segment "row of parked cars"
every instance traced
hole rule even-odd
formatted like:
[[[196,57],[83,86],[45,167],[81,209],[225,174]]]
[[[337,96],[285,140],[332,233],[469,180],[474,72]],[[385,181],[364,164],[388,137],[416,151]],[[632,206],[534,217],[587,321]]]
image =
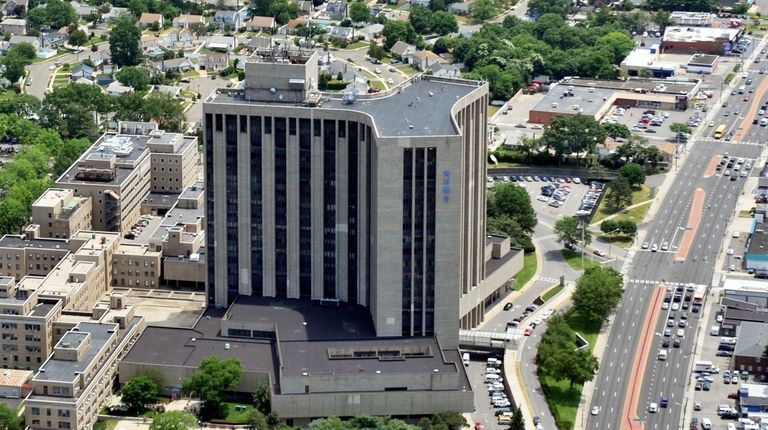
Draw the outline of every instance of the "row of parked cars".
[[[597,205],[599,201],[600,196],[604,189],[604,184],[595,180],[590,183],[590,188],[582,199],[581,203],[576,213],[577,216],[582,216],[589,215],[594,209]]]
[[[499,417],[499,423],[507,419],[510,419],[512,414],[511,403],[507,396],[502,377],[503,371],[503,361],[494,357],[489,357],[486,362],[485,382],[490,398],[491,403],[495,411],[495,415]]]
[[[582,184],[582,179],[575,177],[565,177],[543,176],[532,176],[513,175],[509,176],[487,176],[487,182],[491,183],[495,181],[512,182],[549,182],[555,184],[562,184],[567,183]]]

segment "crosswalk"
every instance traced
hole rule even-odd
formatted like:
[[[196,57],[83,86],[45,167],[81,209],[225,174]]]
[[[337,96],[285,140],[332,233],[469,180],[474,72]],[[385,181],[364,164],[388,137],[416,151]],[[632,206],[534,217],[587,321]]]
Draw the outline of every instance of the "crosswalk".
[[[547,277],[539,277],[538,276],[537,281],[546,282],[556,284],[560,282],[560,280],[555,278]],[[564,284],[567,286],[574,286],[576,282],[572,281],[568,281]]]
[[[738,145],[762,146],[765,146],[766,142],[750,141],[738,141],[736,140],[726,141],[722,139],[717,139],[705,137],[696,139],[701,142],[718,143],[722,143]]]
[[[663,283],[668,286],[675,286],[673,287],[681,286],[685,286],[690,283],[679,282],[675,282],[659,280],[649,280],[635,279],[631,279],[627,281],[627,283],[657,285],[656,284]]]

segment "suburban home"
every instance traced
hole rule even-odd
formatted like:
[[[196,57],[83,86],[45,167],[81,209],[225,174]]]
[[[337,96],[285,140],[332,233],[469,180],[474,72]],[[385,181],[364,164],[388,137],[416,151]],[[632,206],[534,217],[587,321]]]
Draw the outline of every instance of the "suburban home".
[[[182,28],[189,28],[190,25],[199,24],[205,25],[205,20],[203,16],[197,15],[183,14],[173,19],[172,23],[173,27]]]
[[[348,17],[348,3],[343,0],[330,0],[326,6],[326,13],[330,18],[338,20],[342,20]]]
[[[162,14],[144,12],[146,13],[142,13],[138,21],[138,24],[143,27],[150,27],[156,24],[160,28],[162,28],[164,22]]]
[[[120,7],[115,7],[113,6],[108,13],[102,15],[102,20],[108,23],[112,22],[116,20],[121,16],[132,13],[128,8]]]
[[[246,47],[253,51],[257,49],[271,49],[273,45],[272,37],[252,37],[245,42]]]
[[[408,56],[416,52],[416,47],[401,41],[397,41],[390,49],[390,52],[396,57],[407,63]]]
[[[172,71],[180,72],[182,73],[194,69],[194,65],[190,59],[185,57],[180,57],[182,58],[177,58],[155,62],[156,67],[163,72]]]
[[[469,13],[469,4],[471,3],[463,2],[459,2],[455,3],[452,3],[448,5],[448,11],[457,15],[468,15]]]
[[[261,16],[253,16],[250,20],[245,23],[245,27],[247,31],[260,31],[271,32],[276,26],[276,22],[273,17]]]
[[[170,50],[176,51],[182,49],[189,49],[201,44],[197,37],[187,30],[183,30],[179,32],[172,32],[162,36],[160,43],[161,47]]]
[[[283,35],[292,35],[296,33],[297,29],[307,25],[309,21],[307,17],[301,16],[294,19],[289,20],[288,23],[279,29],[279,33]]]
[[[351,27],[334,26],[327,29],[327,34],[330,39],[340,40],[345,42],[350,43],[354,40],[355,36],[355,29]]]
[[[227,28],[231,28],[237,30],[243,27],[242,19],[240,15],[237,11],[227,10],[217,10],[215,14],[213,19],[213,23],[217,26],[222,29]]]
[[[162,94],[166,94],[171,97],[176,98],[180,97],[181,91],[181,87],[177,86],[155,85],[155,90]]]
[[[0,28],[4,34],[17,35],[26,35],[28,27],[26,19],[10,18],[4,18],[0,23]]]
[[[96,12],[97,12],[97,7],[86,4],[82,4],[75,1],[71,1],[70,4],[73,8],[75,10],[76,14],[79,18],[83,19]]]
[[[410,2],[409,2],[412,7],[414,6],[425,7],[429,7],[430,1],[428,0],[410,0]]]
[[[430,65],[425,71],[429,73],[434,76],[442,77],[457,78],[461,78],[461,66],[458,64],[443,64],[436,62]]]
[[[206,49],[217,50],[225,50],[232,51],[238,48],[238,42],[237,37],[231,36],[210,36],[206,45]]]
[[[92,79],[84,78],[79,78],[74,81],[74,83],[89,85],[94,85],[98,83],[96,81],[95,83]]]
[[[302,16],[307,16],[312,14],[314,8],[313,5],[312,1],[304,0],[300,1],[294,1],[294,3],[296,3],[299,8],[299,14]]]
[[[344,82],[351,82],[358,76],[357,69],[354,65],[350,65],[349,63],[337,60],[333,61],[327,65],[327,71],[332,77],[335,81],[340,73]]]
[[[61,46],[65,45],[68,40],[68,36],[57,31],[50,31],[41,33],[40,41],[43,48],[53,49],[57,49]]]
[[[216,71],[221,70],[228,67],[229,61],[230,56],[229,51],[223,52],[219,52],[213,51],[205,55],[201,55],[199,61],[198,65],[201,70],[212,71]]]
[[[74,67],[71,72],[70,79],[75,81],[81,78],[92,79],[94,78],[94,73],[95,71],[93,67],[81,63]]]
[[[373,40],[377,39],[381,37],[384,25],[380,24],[376,23],[377,24],[371,24],[357,30],[357,36],[366,40]]]
[[[423,51],[418,51],[410,55],[410,64],[420,70],[424,71],[428,70],[429,66],[436,63],[444,63],[445,61],[439,56],[433,52],[428,50],[421,50]]]
[[[27,10],[28,6],[28,0],[8,0],[5,4],[3,9],[5,16],[21,16],[25,14]]]
[[[40,39],[36,37],[28,36],[13,36],[9,39],[9,43],[11,47],[18,44],[23,43],[27,43],[33,46],[36,50],[40,50]]]
[[[95,83],[101,86],[106,86],[110,84],[115,81],[115,80],[112,73],[101,73],[96,76],[96,80]]]
[[[0,41],[0,55],[7,55],[7,54],[9,51],[10,47],[10,43],[7,41]]]
[[[134,91],[133,87],[123,85],[118,81],[114,81],[108,85],[105,90],[108,95],[114,97],[119,97],[119,96],[132,94]]]

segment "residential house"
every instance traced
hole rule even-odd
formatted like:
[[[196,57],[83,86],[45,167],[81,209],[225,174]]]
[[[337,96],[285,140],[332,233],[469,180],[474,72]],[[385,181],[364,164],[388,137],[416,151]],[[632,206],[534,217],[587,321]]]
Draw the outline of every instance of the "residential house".
[[[348,62],[338,61],[340,60],[335,60],[328,64],[325,68],[327,72],[331,75],[334,80],[338,77],[339,73],[341,73],[342,80],[345,82],[351,82],[358,76],[357,69],[354,65],[350,65]]]
[[[243,27],[242,17],[240,15],[237,11],[227,10],[217,10],[215,14],[213,19],[213,23],[217,26],[222,29],[227,28],[231,28],[237,30]]]
[[[272,32],[276,27],[276,22],[273,17],[261,16],[255,16],[245,23],[245,27],[247,31],[259,31]]]
[[[96,76],[96,80],[95,83],[103,87],[107,86],[114,82],[115,81],[113,73],[106,73],[102,72]]]
[[[230,55],[229,51],[221,52],[216,51],[212,51],[205,55],[201,55],[198,66],[201,70],[212,71],[216,71],[221,70],[228,67]]]
[[[5,16],[22,16],[26,13],[28,6],[28,0],[8,0],[5,4],[3,9]]]
[[[17,35],[26,35],[28,28],[27,22],[25,19],[11,18],[4,18],[0,23],[0,28],[4,34]]]
[[[240,0],[204,0],[201,2],[207,5],[212,6],[218,8],[231,9],[235,10],[240,9],[241,5],[247,2]]]
[[[74,83],[89,85],[95,85],[100,81],[94,82],[93,80],[86,78],[82,77],[84,78],[80,78],[74,81]],[[114,80],[110,80],[111,83]]]
[[[390,48],[390,52],[397,58],[406,62],[410,55],[416,52],[416,47],[401,41],[398,41]]]
[[[86,4],[82,4],[76,1],[70,1],[70,5],[72,6],[76,13],[79,18],[84,19],[93,14],[97,12],[97,7]]]
[[[190,59],[186,57],[182,57],[166,60],[162,60],[158,62],[155,62],[156,67],[163,72],[172,71],[176,71],[182,73],[194,69],[194,65]]]
[[[124,95],[132,94],[134,91],[133,87],[123,85],[118,81],[114,81],[108,85],[105,90],[108,95],[114,97],[118,97]]]
[[[129,9],[124,7],[114,7],[113,5],[108,13],[102,15],[102,20],[105,22],[110,23],[116,20],[121,16],[126,15],[131,13]]]
[[[173,98],[180,97],[181,91],[181,87],[177,86],[160,85],[156,85],[155,90],[162,94],[166,94]]]
[[[409,2],[412,7],[416,6],[423,7],[429,7],[430,1],[431,0],[410,0],[410,2]]]
[[[273,45],[271,37],[255,37],[248,39],[245,43],[247,48],[253,51],[257,49],[271,49]]]
[[[40,38],[42,47],[48,49],[56,49],[66,44],[68,40],[67,36],[57,31],[42,32]]]
[[[377,39],[381,37],[384,25],[380,24],[376,23],[377,24],[371,24],[357,30],[357,36],[366,40],[373,40]]]
[[[7,41],[0,41],[0,55],[7,55],[8,52],[10,48],[10,43]]]
[[[433,52],[428,50],[421,50],[423,51],[418,51],[410,55],[410,64],[414,67],[420,70],[424,71],[428,70],[429,66],[436,63],[445,63],[445,61],[439,56]]]
[[[465,2],[455,2],[457,3],[452,3],[448,5],[448,10],[452,13],[458,15],[469,15],[469,4],[471,3]]]
[[[300,0],[294,0],[294,4],[295,2],[299,8],[299,12],[300,16],[308,16],[312,14],[314,8],[313,5],[312,1],[304,0],[298,1]]]
[[[210,36],[206,44],[206,49],[219,50],[223,50],[232,51],[236,50],[238,46],[238,42],[237,37],[231,36]]]
[[[338,20],[342,20],[348,17],[348,3],[343,0],[331,0],[327,3],[325,12],[330,18]]]
[[[461,78],[461,66],[458,64],[444,64],[437,62],[430,65],[425,71],[429,73],[434,76],[442,77],[457,78]]]
[[[190,25],[199,24],[205,25],[205,20],[203,16],[197,15],[183,14],[173,19],[172,23],[173,27],[182,28],[189,28]]]
[[[340,40],[345,42],[350,43],[355,40],[355,29],[351,27],[334,26],[327,29],[327,34],[330,39]]]
[[[193,34],[187,30],[181,30],[183,31],[169,33],[161,37],[160,46],[165,49],[175,51],[194,48],[203,43]]]
[[[160,28],[162,28],[164,23],[163,14],[144,12],[146,13],[142,13],[138,21],[138,24],[143,27],[151,27],[155,25]]]
[[[70,76],[71,80],[75,81],[81,78],[93,79],[95,71],[93,67],[81,63],[74,67],[71,72]]]
[[[13,35],[9,40],[10,46],[12,47],[15,45],[22,43],[27,43],[33,46],[36,50],[40,50],[40,40],[38,37],[26,36],[19,36]]]
[[[279,33],[283,35],[292,35],[296,33],[297,29],[302,27],[308,25],[309,21],[307,17],[303,16],[293,19],[289,20],[288,23],[279,29]]]
[[[368,79],[363,76],[357,75],[341,93],[356,94],[364,94],[368,92],[369,88]]]

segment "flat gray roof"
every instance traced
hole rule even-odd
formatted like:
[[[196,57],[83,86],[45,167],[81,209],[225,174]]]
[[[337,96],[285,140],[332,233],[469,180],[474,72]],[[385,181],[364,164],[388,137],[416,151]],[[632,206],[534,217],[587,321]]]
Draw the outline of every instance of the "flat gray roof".
[[[402,90],[378,96],[361,95],[353,104],[346,104],[340,99],[325,100],[316,110],[336,110],[360,112],[371,115],[380,137],[415,136],[455,136],[459,132],[454,125],[451,109],[456,102],[478,88],[478,82],[466,80],[446,80],[422,77],[409,84],[401,85]],[[273,103],[261,101],[248,101],[238,92],[224,90],[220,93],[215,93],[205,102],[214,104],[269,105]],[[290,108],[293,105],[282,103],[273,104]],[[237,94],[230,97],[227,93]]]
[[[740,324],[740,328],[738,332],[738,339],[734,351],[734,356],[762,357],[767,343],[768,345],[768,325],[757,322],[744,321]]]
[[[110,133],[106,133],[101,136],[97,140],[68,170],[57,179],[56,183],[93,184],[116,185],[121,185],[128,177],[132,171],[135,163],[144,153],[149,151],[147,144],[150,139],[149,135],[134,135]],[[133,146],[129,153],[116,157],[115,170],[114,168],[115,178],[109,181],[83,180],[76,178],[77,172],[89,169],[83,165],[90,159],[94,160],[104,157],[110,157],[114,154],[101,152],[99,149],[102,143],[109,139],[114,137],[121,138],[128,138]]]
[[[598,88],[575,86],[569,92],[567,85],[552,86],[549,92],[536,105],[532,110],[542,112],[553,112],[559,114],[573,115],[578,114],[589,116],[595,116],[604,106],[603,98],[610,97],[614,92],[614,90]],[[573,94],[565,97],[564,93]]]
[[[9,235],[5,234],[0,240],[0,248],[16,248],[20,249],[29,248],[54,249],[58,249],[64,252],[69,252],[69,243],[68,239],[40,238],[28,239],[18,235]]]
[[[197,181],[183,190],[179,197],[180,199],[184,198],[188,199],[190,198],[195,199],[205,192],[204,185],[204,181]]]
[[[492,258],[486,262],[486,277],[489,276],[507,262],[520,252],[523,250],[515,248],[511,248],[509,252],[499,259]]]
[[[589,87],[618,90],[632,91],[636,89],[642,89],[648,92],[659,94],[690,94],[695,89],[699,82],[695,77],[689,81],[651,78],[633,78],[625,80],[605,80],[585,78],[578,78],[562,79],[557,88],[561,88],[569,86],[580,87]]]
[[[39,373],[35,376],[34,380],[39,380],[69,382],[74,381],[88,366],[96,357],[99,351],[104,348],[112,333],[118,330],[118,325],[110,323],[82,322],[77,325],[81,333],[90,333],[91,337],[91,343],[79,361],[73,361],[56,359],[54,354],[43,364]],[[136,323],[137,319],[131,322]]]

